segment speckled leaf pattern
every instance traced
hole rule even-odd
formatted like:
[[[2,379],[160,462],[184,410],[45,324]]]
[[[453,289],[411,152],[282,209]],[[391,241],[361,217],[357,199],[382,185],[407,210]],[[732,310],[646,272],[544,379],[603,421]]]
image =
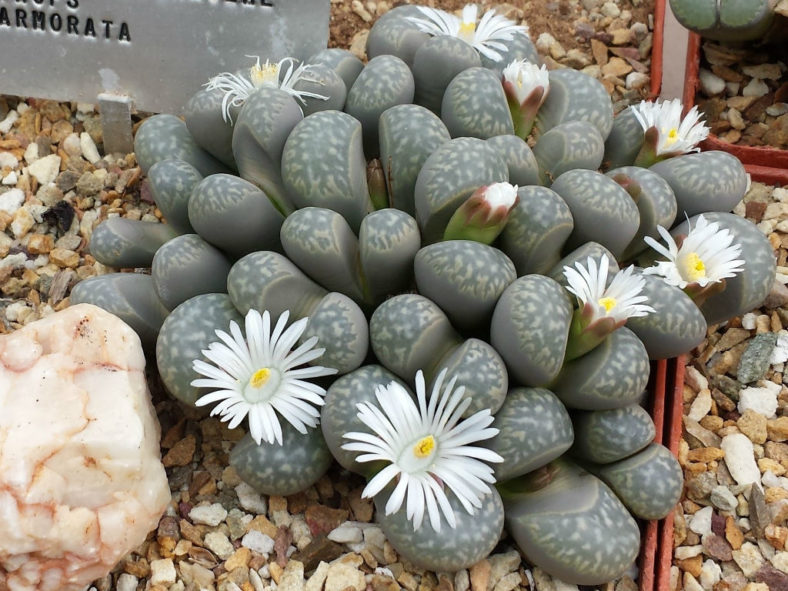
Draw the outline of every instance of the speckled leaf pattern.
[[[305,435],[300,433],[280,416],[279,421],[282,427],[283,442],[281,446],[276,443],[270,444],[264,441],[258,446],[249,434],[236,444],[230,455],[230,466],[234,467],[241,479],[261,494],[287,496],[304,490],[316,482],[327,470],[333,460],[319,428],[308,428]]]
[[[381,115],[379,123],[379,133],[381,161],[384,170],[390,203],[393,207],[411,215],[415,214],[414,197],[414,189],[419,172],[427,159],[439,146],[450,139],[450,135],[445,125],[435,114],[423,107],[416,105],[399,105],[389,109]]]
[[[554,266],[550,270],[546,275],[565,287],[569,284],[568,283],[563,272],[565,266],[574,267],[577,262],[586,266],[588,257],[592,257],[599,262],[603,256],[607,256],[609,262],[608,266],[609,270],[608,275],[609,280],[612,280],[613,275],[620,270],[615,258],[611,252],[599,243],[593,242],[587,242],[564,257]]]
[[[96,260],[105,265],[118,268],[150,267],[156,251],[160,246],[177,235],[175,229],[168,225],[155,222],[150,222],[118,217],[113,217],[101,222],[92,232],[90,246],[90,253]]]
[[[403,211],[391,208],[379,210],[366,216],[362,222],[359,235],[360,262],[367,288],[373,301],[380,302],[387,296],[407,290],[413,280],[413,260],[421,244],[420,234],[415,219]]]
[[[342,215],[353,230],[357,232],[362,219],[371,208],[366,179],[366,161],[362,150],[361,125],[354,117],[338,111],[322,111],[307,117],[295,127],[286,142],[282,157],[282,175],[288,191],[297,207],[315,206],[334,210]]]
[[[595,241],[609,249],[618,259],[634,237],[640,224],[639,212],[631,196],[616,182],[602,174],[593,171],[580,169],[566,172],[556,179],[551,188],[562,197],[569,207],[574,220],[574,229],[567,242],[567,247],[576,248],[589,241]],[[611,232],[610,228],[615,228],[616,232]]]
[[[458,207],[480,186],[508,180],[508,168],[495,150],[484,141],[476,138],[457,138],[442,144],[425,162],[417,178],[414,193],[417,220],[422,231],[423,242],[428,244],[441,239],[449,220]]]
[[[459,337],[452,327],[447,317],[436,304],[423,296],[415,294],[402,294],[388,299],[377,308],[370,319],[370,342],[374,353],[382,365],[405,380],[411,381],[419,369],[430,375],[434,372],[435,366],[448,351],[459,343]]]
[[[594,126],[586,122],[580,121],[569,121],[551,129],[541,136],[534,147],[533,153],[539,167],[540,184],[549,185],[563,173],[577,169],[597,170],[603,160],[604,148],[602,137]]]
[[[774,19],[774,2],[770,0],[726,0],[722,2],[711,0],[671,0],[670,5],[680,23],[691,30],[699,32],[708,39],[739,42],[759,39],[767,32]]]
[[[648,298],[648,304],[656,310],[646,316],[627,319],[627,327],[633,331],[645,345],[650,359],[666,359],[680,355],[694,348],[702,342],[706,334],[707,324],[699,309],[689,297],[679,288],[669,285],[657,276],[644,275],[645,284],[641,293]]]
[[[600,464],[615,462],[633,454],[642,449],[655,439],[655,425],[648,412],[636,403],[628,406],[616,409],[574,413],[572,418],[575,435],[575,439],[571,451],[572,455]]]
[[[574,226],[574,222],[569,208],[557,193],[544,187],[536,186],[525,186],[518,189],[519,202],[510,213],[508,221],[501,236],[500,247],[511,259],[519,276],[536,273],[545,275],[560,259],[560,253]]]
[[[672,226],[676,217],[677,207],[675,196],[669,184],[659,175],[650,170],[633,166],[625,166],[608,171],[607,176],[613,178],[621,174],[635,182],[639,188],[639,193],[636,203],[638,209],[640,222],[638,229],[632,241],[624,251],[622,258],[629,259],[648,248],[642,237],[649,236],[659,241],[658,225],[668,228]]]
[[[319,111],[328,110],[340,110],[344,108],[348,90],[344,81],[336,71],[327,65],[313,64],[307,73],[305,79],[301,79],[292,86],[295,90],[319,94],[327,98],[305,97],[297,100],[305,117]]]
[[[280,205],[280,209],[288,211],[292,209],[292,203],[282,180],[281,161],[285,142],[293,129],[303,118],[302,110],[295,99],[287,93],[277,88],[262,86],[249,95],[235,121],[232,145],[234,157],[241,177],[263,189],[267,195]]]
[[[441,117],[453,137],[474,137],[485,139],[495,136],[515,133],[513,124],[500,76],[487,68],[478,67],[465,70],[454,77],[448,85],[443,96],[441,111]]]
[[[158,370],[163,383],[170,394],[185,404],[193,406],[196,400],[209,391],[189,385],[191,381],[200,377],[192,368],[192,361],[203,357],[200,351],[207,348],[210,343],[219,340],[215,333],[217,329],[229,332],[230,321],[235,321],[243,327],[243,319],[226,294],[204,294],[193,297],[176,307],[165,320],[161,328],[156,345],[156,358]]]
[[[232,123],[224,119],[222,111],[223,92],[218,89],[210,90],[201,87],[189,100],[183,110],[183,114],[187,129],[199,146],[230,169],[235,170],[235,163],[232,151],[232,142],[233,128]]]
[[[585,121],[595,125],[604,142],[613,126],[613,107],[605,87],[598,80],[578,70],[568,69],[552,70],[549,74],[550,90],[546,100],[540,108],[535,123],[535,127],[538,134],[544,133],[554,127],[568,121]]]
[[[396,382],[407,389],[407,385],[396,376],[380,365],[366,365],[340,377],[328,388],[321,411],[321,428],[326,442],[332,454],[342,467],[364,475],[372,469],[370,463],[359,463],[354,460],[361,453],[344,450],[340,447],[349,441],[342,436],[350,432],[373,432],[358,417],[357,403],[368,402],[378,405],[375,393],[377,387]]]
[[[407,64],[398,57],[389,55],[381,55],[370,60],[356,80],[348,94],[345,111],[361,122],[363,130],[364,149],[367,159],[379,155],[378,127],[381,114],[393,106],[412,103],[415,90],[413,76]]]
[[[609,335],[603,342],[586,354],[566,363],[552,386],[553,390],[567,407],[586,410],[603,410],[625,406],[638,400],[647,386],[650,368],[648,355],[644,346],[633,332],[625,327],[621,327]]]
[[[667,516],[679,500],[684,482],[681,468],[677,460],[669,450],[660,444],[652,443],[647,448],[632,456],[614,463],[590,468],[609,485],[624,504],[636,517],[649,520],[659,520]]]
[[[224,165],[200,148],[189,132],[184,122],[176,116],[167,114],[158,114],[146,119],[138,129],[135,136],[134,149],[137,160],[144,174],[158,161],[169,159],[180,159],[194,166],[202,175],[206,175],[228,171]]]
[[[699,213],[715,211],[728,212],[744,197],[747,186],[747,174],[741,162],[733,155],[720,151],[712,151],[684,155],[668,159],[653,165],[650,169],[664,178],[673,189],[678,207],[677,217],[693,216]]]
[[[469,240],[453,240],[433,244],[422,248],[416,255],[414,262],[414,272],[419,293],[434,301],[446,314],[454,326],[461,330],[473,330],[489,324],[494,307],[504,289],[516,278],[515,268],[511,260],[497,248]]]
[[[522,186],[542,184],[539,174],[539,166],[533,153],[526,141],[515,135],[498,135],[487,139],[488,144],[494,148],[503,159],[508,168],[509,182],[514,185]]]
[[[420,529],[415,532],[411,520],[406,517],[406,503],[394,514],[385,515],[385,504],[392,492],[394,485],[390,485],[374,497],[377,520],[387,539],[399,554],[417,567],[440,572],[452,572],[469,567],[487,556],[497,544],[503,528],[504,511],[500,496],[494,487],[481,500],[482,506],[471,516],[453,494],[447,491],[447,496],[456,518],[456,528],[451,528],[441,514],[442,523],[441,532],[435,532],[427,518]]]
[[[494,464],[496,481],[502,482],[522,475],[542,467],[563,454],[573,443],[573,427],[568,412],[561,402],[551,391],[541,388],[520,388],[510,390],[502,407],[497,413],[492,427],[499,429],[499,434],[484,445],[504,457],[504,462]]]
[[[238,260],[231,268],[227,281],[228,292],[234,305],[245,315],[251,307],[260,311],[267,310],[276,318],[287,309],[291,312],[291,321],[308,316],[327,292],[301,272],[295,265],[282,255],[271,251],[263,251],[250,254]]]
[[[506,46],[505,50],[495,50],[502,55],[500,59],[495,60],[480,54],[481,61],[483,67],[500,72],[514,60],[526,60],[534,64],[541,65],[542,61],[533,43],[527,34],[519,33],[515,33],[510,40],[496,40],[496,42]]]
[[[210,175],[196,185],[188,205],[189,220],[194,229],[202,238],[233,256],[238,257],[259,250],[281,250],[279,233],[284,217],[271,202],[266,194],[253,184],[236,176],[224,174]]]
[[[610,489],[600,480],[567,462],[562,462],[559,474],[545,487],[535,492],[521,494],[511,497],[504,495],[506,527],[525,556],[562,581],[582,585],[598,585],[614,579],[623,574],[637,556],[640,544],[640,531],[635,521]]]
[[[320,51],[308,58],[305,63],[312,65],[323,65],[328,67],[335,71],[343,81],[348,91],[351,88],[357,77],[364,67],[363,62],[355,55],[347,49],[335,48],[328,48]]]
[[[507,287],[496,305],[491,324],[491,343],[506,362],[514,382],[528,386],[544,386],[558,376],[564,357],[572,311],[568,296],[560,285],[547,277],[539,275],[528,275],[519,278]]]
[[[439,115],[443,97],[446,88],[455,76],[466,69],[481,66],[481,61],[478,53],[471,45],[460,39],[452,36],[444,35],[430,38],[419,46],[416,52],[411,67],[416,85],[414,102],[429,109]]]
[[[75,285],[70,295],[70,304],[88,303],[99,307],[117,316],[132,328],[138,335],[145,349],[153,350],[161,326],[169,312],[156,295],[151,276],[137,273],[110,273],[84,279]]]
[[[307,207],[294,212],[285,220],[281,230],[281,241],[287,257],[315,281],[328,290],[341,292],[359,302],[364,300],[357,273],[358,249],[358,240],[343,217],[334,211],[328,209],[313,207]]]
[[[311,312],[308,324],[301,339],[301,343],[313,336],[318,337],[318,346],[326,349],[317,362],[321,365],[337,369],[340,375],[358,368],[366,357],[369,344],[369,330],[367,321],[363,312],[354,301],[341,293],[331,292],[325,296]]]
[[[605,141],[604,163],[606,167],[611,168],[626,166],[633,164],[644,142],[644,136],[645,132],[636,117],[631,107],[627,108],[615,116],[610,133]]]
[[[411,22],[406,18],[422,16],[417,6],[404,4],[393,8],[379,17],[371,29],[367,38],[366,53],[369,59],[382,55],[395,55],[411,66],[413,62],[415,54],[419,47],[431,37],[427,34],[421,31]]]
[[[742,246],[742,254],[738,257],[745,261],[744,270],[732,278],[727,278],[724,291],[709,297],[701,306],[701,310],[708,324],[714,324],[745,313],[760,306],[770,291],[774,282],[776,267],[774,252],[769,241],[753,223],[748,220],[727,212],[705,213],[704,218],[711,222],[717,222],[721,228],[726,228],[734,234],[734,242]],[[674,230],[674,236],[687,233],[687,223],[684,222]],[[689,220],[694,228],[696,222],[696,217]]]
[[[469,398],[473,401],[463,416],[467,417],[481,410],[489,409],[492,414],[496,413],[504,402],[508,388],[508,374],[503,360],[493,347],[486,342],[475,338],[471,338],[464,342],[438,363],[437,370],[447,369],[447,378],[456,377],[458,385],[462,385],[465,389],[464,398]],[[432,382],[428,387],[428,391],[432,392]]]
[[[195,234],[185,234],[172,239],[159,248],[153,260],[151,274],[157,295],[168,309],[172,309],[181,303],[199,294],[226,292],[226,279],[230,269],[230,263],[220,251]]]
[[[688,27],[701,30],[713,27],[717,21],[719,0],[670,0],[671,9],[674,13],[677,19]]]
[[[194,232],[188,218],[188,203],[193,189],[204,177],[190,164],[182,160],[170,159],[157,162],[148,170],[148,180],[150,189],[156,204],[162,212],[168,224],[180,233],[190,233]]]

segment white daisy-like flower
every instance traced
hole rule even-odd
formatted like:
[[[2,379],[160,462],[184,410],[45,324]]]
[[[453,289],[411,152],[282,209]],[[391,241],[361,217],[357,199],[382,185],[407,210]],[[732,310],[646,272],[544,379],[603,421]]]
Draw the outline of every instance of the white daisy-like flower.
[[[545,100],[549,91],[549,73],[545,65],[539,66],[524,59],[522,60],[514,60],[507,66],[502,71],[503,82],[505,89],[510,89],[519,104],[523,104],[529,97],[533,91],[540,87],[543,89],[541,98],[536,106],[537,109]]]
[[[632,107],[633,113],[645,132],[652,127],[656,128],[658,135],[656,150],[657,156],[668,154],[679,154],[699,151],[698,144],[708,137],[710,130],[700,118],[701,116],[695,105],[682,120],[682,113],[683,107],[679,98],[667,101],[659,102],[644,101]]]
[[[481,191],[480,196],[485,205],[494,212],[500,209],[508,213],[511,208],[515,205],[518,195],[518,186],[505,182],[498,182],[487,186]]]
[[[679,247],[668,231],[662,226],[657,227],[659,233],[667,245],[667,248],[649,236],[644,238],[647,244],[669,260],[657,262],[655,266],[645,269],[644,273],[662,276],[666,282],[682,289],[695,282],[702,288],[708,285],[734,276],[743,270],[745,261],[738,258],[742,251],[741,245],[733,244],[734,236],[729,230],[720,228],[717,222],[708,222],[703,215],[699,215],[694,228],[690,227],[690,231]]]
[[[488,408],[460,421],[471,402],[469,398],[463,398],[464,386],[455,387],[456,377],[444,385],[446,368],[439,373],[428,402],[422,371],[416,373],[417,405],[405,388],[395,382],[377,388],[375,393],[379,406],[364,402],[357,405],[359,419],[375,433],[348,432],[344,437],[353,441],[342,445],[344,450],[362,452],[356,459],[360,462],[383,461],[389,464],[370,480],[363,492],[363,497],[374,497],[394,479],[397,483],[386,504],[386,515],[396,512],[406,500],[406,517],[412,520],[415,529],[420,528],[426,511],[434,531],[441,529],[441,511],[450,527],[456,527],[456,519],[444,488],[451,490],[470,515],[482,506],[482,497],[488,493],[495,480],[492,468],[484,462],[500,462],[504,459],[493,451],[469,444],[495,437],[499,430],[488,426],[494,421]]]
[[[279,417],[283,418],[301,433],[306,434],[308,428],[317,427],[320,412],[314,407],[323,405],[325,389],[304,380],[334,374],[338,370],[319,366],[302,366],[319,358],[325,352],[323,348],[316,349],[317,337],[312,336],[296,349],[291,350],[306,329],[308,318],[300,319],[285,330],[290,312],[281,314],[272,332],[270,314],[266,310],[262,315],[252,308],[245,317],[246,339],[235,321],[230,322],[230,334],[220,330],[214,331],[221,342],[213,342],[202,353],[213,365],[201,360],[193,360],[193,369],[205,378],[195,379],[190,384],[195,387],[211,388],[216,390],[197,399],[196,406],[202,406],[219,402],[210,415],[219,414],[222,421],[229,421],[229,428],[235,428],[248,416],[250,434],[259,446],[262,442],[282,444],[282,432]]]
[[[311,82],[319,84],[319,81],[308,76],[311,66],[302,64],[295,68],[296,59],[289,57],[273,63],[267,60],[262,65],[258,56],[256,62],[249,70],[249,78],[226,71],[210,79],[205,85],[208,90],[213,90],[217,89],[225,93],[222,102],[222,113],[224,120],[232,123],[230,111],[231,107],[240,107],[254,90],[262,86],[268,86],[280,88],[304,104],[306,98],[314,98],[327,101],[327,96],[294,88],[295,84],[301,81]],[[281,69],[286,66],[286,70],[280,75]]]
[[[579,262],[575,263],[575,269],[565,265],[562,271],[568,283],[567,290],[576,296],[582,308],[589,304],[592,311],[589,325],[602,318],[612,318],[616,324],[625,322],[627,318],[643,316],[656,311],[646,303],[649,299],[641,293],[646,281],[640,276],[635,274],[632,266],[615,274],[609,286],[606,286],[609,264],[608,256],[604,254],[598,264],[592,257],[588,257],[585,267]]]
[[[478,8],[477,4],[468,4],[463,9],[461,18],[442,10],[422,6],[418,7],[424,17],[408,17],[420,30],[434,36],[448,35],[459,38],[471,45],[483,55],[494,61],[500,61],[503,57],[500,52],[504,52],[508,49],[502,41],[511,41],[515,34],[529,35],[527,26],[517,24],[492,10],[485,12],[477,24]]]

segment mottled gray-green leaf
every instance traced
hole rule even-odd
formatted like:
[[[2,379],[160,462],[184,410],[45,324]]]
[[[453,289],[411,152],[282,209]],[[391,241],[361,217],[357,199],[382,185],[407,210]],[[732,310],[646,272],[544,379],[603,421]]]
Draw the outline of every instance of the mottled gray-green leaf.
[[[419,172],[427,159],[439,146],[451,138],[443,122],[435,114],[423,107],[416,105],[399,105],[389,109],[382,114],[379,121],[379,133],[381,161],[385,176],[389,198],[392,206],[411,215],[415,215],[414,196],[414,189]]]
[[[172,226],[178,233],[193,233],[194,231],[188,219],[188,203],[193,189],[204,177],[190,164],[181,160],[170,159],[159,161],[148,170],[148,180],[150,189],[156,204],[162,212],[168,224]]]
[[[598,585],[621,576],[637,557],[640,545],[640,531],[636,522],[611,490],[599,479],[568,462],[562,461],[557,473],[548,485],[534,492],[520,491],[513,485],[503,492],[507,529],[527,559],[533,564],[562,581],[579,585]]]
[[[235,122],[232,145],[234,157],[241,177],[263,189],[267,195],[277,203],[278,208],[285,214],[292,210],[292,203],[282,180],[281,161],[285,142],[293,129],[303,118],[302,110],[293,97],[283,90],[268,86],[261,86],[248,96]]]
[[[380,302],[387,296],[406,291],[413,281],[413,260],[421,245],[420,234],[415,219],[403,211],[391,208],[374,211],[365,217],[361,225],[359,236],[360,265],[364,275],[366,287],[373,302]]]
[[[500,247],[511,259],[519,276],[536,273],[545,275],[560,259],[560,253],[574,226],[574,222],[569,208],[557,193],[544,187],[532,185],[518,188],[519,202],[510,212],[508,221],[501,236]]]
[[[393,485],[389,485],[374,497],[377,520],[386,537],[399,555],[418,567],[432,571],[451,572],[467,568],[489,555],[497,544],[503,528],[504,510],[500,496],[494,487],[481,500],[482,506],[470,515],[451,491],[447,491],[447,498],[456,518],[456,528],[449,527],[441,513],[442,526],[440,532],[436,532],[430,524],[427,516],[419,529],[415,531],[411,520],[406,517],[406,502],[392,515],[385,515],[385,505],[393,490]]]
[[[645,449],[630,457],[613,463],[591,467],[592,471],[609,485],[624,504],[636,517],[648,520],[657,520],[665,518],[674,508],[680,497],[684,481],[681,467],[676,459],[667,448],[657,443],[653,443]]]
[[[558,374],[561,368],[565,352],[572,312],[572,307],[565,291],[559,284],[547,277],[539,275],[528,275],[519,278],[509,285],[501,296],[495,308],[491,324],[491,343],[506,362],[510,373],[516,383],[528,386],[542,386],[550,383]]]
[[[427,244],[440,240],[451,217],[459,206],[467,200],[473,192],[481,186],[508,181],[508,167],[496,151],[485,141],[475,138],[457,138],[441,144],[425,162],[418,176],[414,190],[416,218],[422,231],[422,241]]]
[[[496,150],[506,163],[508,168],[509,182],[514,185],[522,186],[542,184],[539,174],[539,166],[533,153],[526,141],[515,135],[498,135],[487,139],[488,143]]]
[[[481,66],[481,61],[478,53],[471,45],[460,39],[452,36],[444,35],[430,38],[421,44],[416,52],[411,67],[416,85],[414,102],[440,115],[441,106],[444,93],[451,80],[459,73],[469,68]]]
[[[241,479],[261,494],[284,496],[302,492],[315,483],[327,470],[331,463],[332,458],[319,428],[308,428],[306,434],[300,433],[285,420],[278,416],[282,428],[283,440],[281,447],[277,442],[271,444],[264,441],[259,446],[248,434],[236,444],[230,455],[230,466],[234,467]]]
[[[483,445],[504,457],[504,462],[494,464],[496,481],[502,482],[538,469],[563,454],[573,443],[573,427],[567,410],[558,398],[551,391],[541,388],[515,388],[510,390],[502,407],[496,414],[492,427],[499,429],[498,435]]]
[[[498,411],[506,398],[508,387],[508,373],[503,360],[493,347],[486,342],[475,338],[471,338],[464,342],[438,363],[438,370],[447,369],[447,379],[457,377],[457,384],[465,387],[464,398],[470,398],[472,402],[463,416],[468,417],[479,411],[487,409],[493,414]],[[428,386],[427,391],[432,391],[435,379]]]
[[[489,323],[495,305],[504,289],[516,278],[515,268],[511,260],[498,249],[478,242],[467,240],[453,240],[433,244],[422,248],[416,255],[414,262],[414,272],[419,293],[434,301],[446,314],[454,326],[461,330],[478,330]]]
[[[194,406],[195,401],[209,391],[189,385],[192,381],[201,377],[192,367],[193,361],[203,358],[201,352],[212,342],[219,341],[214,331],[219,330],[229,332],[231,320],[243,325],[243,319],[226,294],[202,294],[194,297],[182,303],[169,314],[161,327],[156,344],[156,357],[158,370],[162,381],[170,394],[185,404]]]
[[[160,246],[177,235],[176,231],[171,225],[154,222],[147,222],[125,218],[113,217],[101,222],[94,230],[91,236],[90,253],[98,261],[107,266],[118,268],[150,267],[154,256]]]
[[[232,151],[233,124],[229,121],[224,119],[222,105],[224,94],[222,90],[214,89],[200,88],[189,100],[184,107],[183,114],[186,126],[189,132],[199,146],[230,169],[235,171],[236,167]]]
[[[282,177],[289,193],[297,207],[315,206],[334,210],[344,217],[354,232],[358,231],[362,219],[372,208],[369,197],[366,178],[366,162],[362,148],[361,125],[354,117],[339,111],[321,111],[306,118],[295,127],[287,140],[282,156]]]
[[[496,59],[480,54],[482,65],[483,67],[500,72],[514,60],[527,60],[528,62],[540,65],[542,61],[533,43],[527,33],[513,33],[512,39],[496,39],[496,45],[503,45],[505,49],[495,48],[496,53],[500,54],[500,58]]]
[[[568,121],[552,128],[541,136],[534,147],[533,154],[539,166],[540,184],[549,185],[558,177],[569,170],[581,169],[596,170],[601,164],[604,151],[604,143],[596,127],[586,121]]]
[[[594,241],[608,248],[616,258],[620,257],[637,232],[640,223],[638,209],[630,195],[617,183],[604,175],[594,171],[578,169],[566,172],[556,179],[551,187],[568,205],[574,220],[574,228],[567,242],[567,248],[576,248],[589,241]]]
[[[412,380],[418,370],[422,369],[428,377],[436,373],[436,364],[444,357],[446,353],[459,344],[460,340],[446,316],[435,303],[423,296],[415,294],[402,294],[388,299],[377,308],[370,319],[370,341],[373,351],[382,365],[408,382]]]
[[[670,5],[678,21],[687,28],[701,34],[705,38],[721,41],[745,41],[761,39],[773,23],[775,14],[773,0],[741,0],[737,1],[727,0],[723,2],[712,0],[671,0]]]
[[[156,295],[151,276],[137,273],[111,273],[88,278],[76,284],[70,293],[70,301],[72,305],[83,303],[93,304],[117,316],[127,324],[137,333],[144,348],[152,351],[155,347],[158,334],[161,326],[169,312]]]
[[[676,198],[669,184],[659,175],[650,170],[633,166],[625,166],[611,170],[607,174],[610,178],[623,177],[625,182],[634,183],[633,189],[637,194],[636,204],[639,214],[640,223],[635,236],[622,255],[622,259],[630,259],[649,247],[642,238],[646,236],[659,240],[658,225],[668,229],[672,226],[676,216],[677,210]]]
[[[348,93],[345,111],[362,123],[364,151],[367,158],[379,156],[378,128],[381,114],[393,106],[412,103],[415,90],[413,76],[407,64],[398,57],[390,55],[381,55],[370,60],[358,77]]]
[[[680,289],[670,285],[657,276],[643,275],[645,282],[641,295],[648,297],[648,303],[655,311],[645,316],[628,318],[627,327],[633,331],[645,345],[650,359],[665,359],[678,356],[691,350],[702,342],[706,334],[707,324],[701,312],[691,299]]]
[[[632,107],[628,107],[615,116],[610,133],[605,141],[604,164],[609,168],[628,166],[633,164],[644,142],[644,130],[634,114]]]
[[[366,365],[340,377],[328,388],[321,411],[320,425],[327,445],[335,459],[346,469],[365,475],[374,469],[374,463],[358,463],[355,458],[362,453],[344,450],[341,446],[349,442],[343,435],[352,432],[364,432],[372,434],[371,429],[357,417],[357,404],[365,402],[379,406],[375,393],[378,386],[386,386],[394,382],[407,389],[407,385],[396,376],[380,365]]]
[[[578,70],[566,69],[553,70],[549,73],[550,87],[548,97],[538,111],[535,127],[538,134],[544,133],[550,129],[568,121],[584,121],[592,123],[598,130],[604,142],[613,126],[613,109],[610,97],[604,86],[598,80]]]
[[[312,65],[324,65],[334,70],[340,77],[343,81],[348,91],[351,88],[357,77],[364,67],[363,62],[354,54],[347,49],[335,48],[328,48],[320,51],[308,58],[305,63]]]
[[[146,119],[138,129],[135,136],[134,145],[135,154],[143,173],[147,173],[151,166],[159,161],[169,159],[178,159],[187,162],[193,166],[203,175],[207,175],[222,172],[228,172],[227,167],[201,148],[190,134],[184,122],[174,115],[164,114],[158,114]]]
[[[713,223],[718,223],[721,228],[728,229],[734,236],[734,244],[742,245],[742,253],[738,258],[745,260],[743,271],[732,278],[727,278],[724,291],[710,296],[701,306],[701,310],[708,324],[715,324],[745,313],[760,306],[770,291],[774,282],[776,267],[774,252],[769,241],[751,221],[727,212],[711,212],[704,214],[705,219]],[[688,232],[686,220],[672,231],[674,237]],[[693,228],[698,219],[692,218],[689,222]]]
[[[552,267],[546,275],[565,287],[569,284],[564,275],[564,267],[568,266],[574,268],[576,263],[580,263],[587,268],[587,257],[593,258],[599,263],[604,255],[608,257],[608,280],[611,281],[616,272],[620,270],[615,258],[611,252],[603,246],[595,242],[588,242],[571,252],[559,261],[556,265]]]
[[[665,178],[673,190],[677,202],[679,218],[712,211],[729,212],[744,196],[748,183],[746,171],[740,161],[733,155],[720,151],[711,151],[683,155],[658,162],[649,169]]]
[[[639,399],[648,382],[650,368],[648,355],[644,346],[633,332],[625,327],[621,327],[613,332],[591,351],[580,357],[566,363],[552,386],[553,390],[567,407],[586,410],[604,410],[626,406],[635,402]]]
[[[496,136],[514,133],[513,123],[499,74],[482,67],[465,69],[455,76],[448,85],[444,93],[440,114],[452,137],[474,137],[485,139]]]
[[[252,183],[233,175],[220,174],[208,176],[195,186],[188,206],[189,220],[195,231],[204,239],[234,257],[239,257],[258,250],[281,250],[279,234],[284,218],[265,193]]]
[[[328,110],[340,110],[344,108],[348,90],[344,81],[336,71],[327,65],[313,64],[302,78],[293,85],[294,90],[318,94],[326,98],[308,97],[302,97],[298,102],[305,117],[319,111]]]
[[[294,264],[281,254],[269,251],[250,253],[237,261],[232,267],[227,279],[227,287],[229,295],[237,309],[245,314],[252,308],[260,311],[267,310],[276,318],[286,310],[290,311],[292,321],[308,316],[327,292],[301,272]]]
[[[200,294],[226,292],[226,281],[230,268],[230,262],[220,251],[195,234],[186,234],[174,238],[159,248],[153,260],[151,274],[157,295],[168,309],[173,309],[186,300]]]
[[[367,354],[369,343],[369,330],[367,321],[363,312],[355,302],[341,293],[331,292],[325,296],[311,312],[307,326],[301,338],[301,343],[314,336],[318,337],[318,346],[326,349],[318,361],[320,365],[336,369],[340,375],[358,368],[363,362]]]
[[[417,17],[422,16],[418,6],[405,4],[394,8],[380,16],[371,29],[367,38],[366,53],[369,59],[382,55],[395,55],[411,66],[413,63],[416,52],[421,45],[430,38],[429,34],[419,30],[415,24],[409,21],[407,17]]]
[[[281,237],[282,245],[289,259],[293,262],[311,278],[329,291],[338,291],[360,302],[364,299],[360,285],[357,269],[358,261],[358,240],[343,217],[334,211],[328,209],[313,207],[307,207],[296,211],[287,217],[281,229]]]
[[[615,462],[631,455],[642,449],[655,439],[655,425],[648,412],[636,403],[628,406],[616,409],[573,413],[572,419],[575,437],[571,451],[572,455],[600,464]]]

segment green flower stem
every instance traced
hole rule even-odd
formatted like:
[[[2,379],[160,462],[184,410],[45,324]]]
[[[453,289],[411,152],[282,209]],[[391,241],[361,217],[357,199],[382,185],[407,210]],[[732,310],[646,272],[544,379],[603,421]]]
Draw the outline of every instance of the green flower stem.
[[[526,140],[531,133],[544,92],[544,88],[538,87],[520,104],[512,94],[507,93],[507,100],[514,127],[515,135]]]
[[[576,310],[573,315],[564,359],[565,363],[579,357],[592,350],[617,328],[615,321],[611,318],[603,318],[589,325],[590,306],[586,305],[584,308]]]
[[[383,209],[390,207],[389,198],[387,191],[384,172],[381,163],[379,159],[372,159],[367,166],[367,182],[371,202],[375,210]]]

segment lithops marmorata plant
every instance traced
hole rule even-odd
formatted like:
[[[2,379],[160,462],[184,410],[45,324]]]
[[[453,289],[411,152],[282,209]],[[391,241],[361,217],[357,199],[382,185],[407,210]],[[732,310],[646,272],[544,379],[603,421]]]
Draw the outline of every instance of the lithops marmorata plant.
[[[775,18],[778,0],[670,0],[670,6],[678,21],[687,28],[697,32],[707,38],[722,41],[743,41],[761,39],[767,33]],[[784,15],[786,10],[784,6],[782,10]]]
[[[567,581],[598,584],[623,572],[637,553],[637,528],[623,505],[648,518],[660,515],[676,485],[661,496],[662,506],[644,509],[621,480],[645,486],[671,467],[649,449],[654,428],[635,406],[648,380],[649,360],[682,354],[703,340],[707,324],[755,305],[775,271],[770,249],[750,223],[725,213],[742,197],[747,182],[741,165],[715,153],[691,153],[704,130],[672,106],[630,107],[614,120],[612,103],[599,82],[580,72],[542,68],[523,26],[491,11],[481,16],[469,8],[460,16],[415,6],[400,6],[381,18],[370,33],[367,65],[343,50],[325,50],[302,62],[263,63],[214,79],[186,108],[187,127],[170,119],[156,120],[138,138],[153,197],[170,224],[155,228],[111,222],[97,231],[94,249],[110,263],[152,267],[152,274],[114,274],[85,281],[74,293],[81,300],[116,308],[156,346],[156,361],[166,389],[184,405],[203,407],[247,432],[229,458],[246,483],[267,494],[290,494],[313,484],[332,459],[369,479],[364,495],[374,499],[381,528],[397,551],[414,564],[443,571],[469,567],[495,547],[504,524],[529,561]],[[616,539],[602,568],[583,567],[589,538],[553,545],[544,539],[604,521],[606,540]],[[561,457],[567,453],[605,480],[597,465],[609,465],[609,486]],[[551,530],[544,515],[560,512],[562,526]]]

